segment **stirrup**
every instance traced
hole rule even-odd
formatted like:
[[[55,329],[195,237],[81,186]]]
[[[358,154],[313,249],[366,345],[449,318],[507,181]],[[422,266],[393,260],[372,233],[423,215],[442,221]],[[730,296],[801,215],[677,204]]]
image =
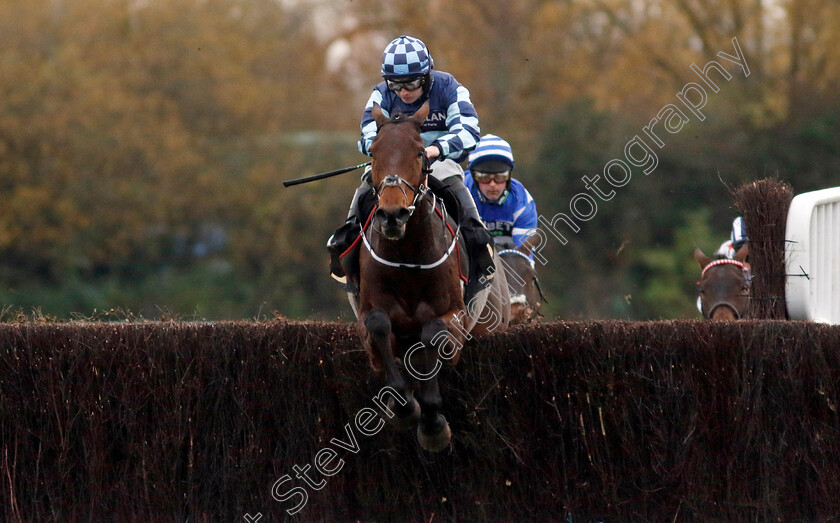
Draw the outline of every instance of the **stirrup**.
[[[331,251],[330,275],[339,285],[345,292],[358,295],[360,289],[355,284],[348,279],[342,266],[340,257],[335,253]]]
[[[346,282],[346,277],[345,273],[341,264],[340,255],[336,252],[330,249],[330,263],[329,268],[331,276],[338,282],[342,283]]]
[[[335,275],[331,275],[333,279],[337,281],[342,289],[349,294],[356,296],[358,296],[361,290],[354,284],[346,279],[346,277],[342,277],[340,278]]]

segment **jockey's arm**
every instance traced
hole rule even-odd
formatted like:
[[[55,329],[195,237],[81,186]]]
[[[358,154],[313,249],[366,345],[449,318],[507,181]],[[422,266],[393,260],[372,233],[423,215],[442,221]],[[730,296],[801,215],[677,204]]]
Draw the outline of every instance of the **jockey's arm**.
[[[429,160],[433,160],[438,157],[439,157],[441,152],[440,148],[436,145],[432,145],[425,147],[425,154]]]
[[[521,201],[524,201],[524,205],[516,211],[512,234],[514,241],[518,244],[517,249],[526,254],[531,255],[534,250],[539,245],[539,241],[533,232],[538,226],[538,216],[535,203],[529,192],[522,186],[518,184]]]

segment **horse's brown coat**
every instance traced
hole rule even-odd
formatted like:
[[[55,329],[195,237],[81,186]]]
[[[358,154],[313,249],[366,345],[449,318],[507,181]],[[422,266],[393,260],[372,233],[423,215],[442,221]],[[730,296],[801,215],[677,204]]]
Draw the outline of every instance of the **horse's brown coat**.
[[[430,450],[439,450],[448,444],[448,424],[437,412],[441,403],[436,376],[441,359],[455,365],[476,319],[481,319],[475,333],[486,333],[506,329],[509,319],[509,305],[503,271],[499,271],[485,309],[474,320],[467,314],[463,299],[458,256],[454,251],[436,267],[428,269],[393,267],[379,261],[364,247],[360,253],[360,284],[358,326],[363,344],[375,369],[384,369],[388,384],[413,403],[408,387],[395,362],[395,356],[402,358],[411,376],[433,376],[427,379],[417,380],[422,417],[418,433],[422,445]],[[444,256],[454,238],[432,206],[431,198],[425,195],[424,146],[419,130],[429,111],[428,102],[412,116],[397,115],[387,119],[377,105],[371,112],[380,129],[371,145],[372,163],[372,184],[378,191],[378,205],[371,224],[365,233],[372,250],[381,258],[390,262],[408,264],[433,264]],[[412,350],[419,342],[423,342],[423,349]],[[412,411],[410,403],[403,411]]]

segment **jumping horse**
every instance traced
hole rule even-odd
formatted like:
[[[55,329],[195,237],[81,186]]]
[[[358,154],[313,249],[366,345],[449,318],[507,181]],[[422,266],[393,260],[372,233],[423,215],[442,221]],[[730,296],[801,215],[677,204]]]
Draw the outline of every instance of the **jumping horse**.
[[[509,325],[525,324],[536,320],[542,316],[539,311],[542,305],[546,300],[539,285],[533,260],[521,250],[513,248],[504,248],[497,246],[497,253],[502,263],[507,280],[510,298],[511,320]]]
[[[409,428],[417,424],[417,439],[426,451],[436,452],[448,447],[452,432],[445,417],[440,413],[442,402],[437,377],[443,363],[457,364],[464,344],[469,338],[507,328],[510,313],[504,271],[497,271],[489,289],[467,309],[463,297],[465,255],[458,241],[458,229],[427,185],[429,171],[419,128],[430,112],[427,102],[412,117],[399,114],[387,118],[376,104],[371,112],[379,130],[370,147],[372,157],[371,184],[376,190],[377,202],[361,236],[364,247],[359,253],[358,330],[374,371],[384,370],[387,386],[399,394],[389,398],[388,408],[397,416],[393,421],[400,427]],[[409,380],[402,375],[395,356],[400,358]]]
[[[750,297],[751,274],[749,264],[746,260],[749,253],[749,247],[747,243],[734,254],[733,258],[712,259],[705,255],[698,247],[695,251],[694,256],[702,269],[701,278],[698,282],[700,310],[705,318],[713,320],[734,320],[742,318],[746,311]]]

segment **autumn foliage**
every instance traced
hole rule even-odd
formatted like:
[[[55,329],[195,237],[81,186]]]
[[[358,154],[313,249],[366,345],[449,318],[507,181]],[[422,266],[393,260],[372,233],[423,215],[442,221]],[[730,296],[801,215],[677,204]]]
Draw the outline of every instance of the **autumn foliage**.
[[[326,237],[343,221],[359,173],[284,190],[281,181],[364,162],[355,145],[362,108],[378,75],[381,51],[391,38],[406,33],[424,38],[439,69],[453,73],[470,90],[484,133],[495,133],[511,142],[517,162],[515,173],[535,195],[539,213],[549,218],[568,209],[570,199],[583,190],[582,176],[603,175],[602,170],[646,126],[690,82],[702,82],[693,69],[718,59],[733,76],[708,93],[702,121],[693,115],[677,135],[658,128],[665,147],[655,147],[659,167],[647,174],[635,168],[631,181],[564,245],[554,242],[545,253],[550,262],[540,270],[549,317],[645,319],[695,317],[693,247],[711,252],[724,240],[735,212],[727,187],[775,175],[801,192],[836,185],[840,73],[838,7],[832,2],[675,2],[611,0],[571,2],[536,0],[406,4],[373,0],[346,2],[280,2],[273,0],[0,0],[0,304],[67,318],[120,307],[151,318],[175,315],[189,319],[232,319],[271,317],[274,310],[288,317],[331,319],[350,314],[341,292],[327,277]],[[719,57],[721,51],[733,56],[733,38],[737,38],[751,73]]]

